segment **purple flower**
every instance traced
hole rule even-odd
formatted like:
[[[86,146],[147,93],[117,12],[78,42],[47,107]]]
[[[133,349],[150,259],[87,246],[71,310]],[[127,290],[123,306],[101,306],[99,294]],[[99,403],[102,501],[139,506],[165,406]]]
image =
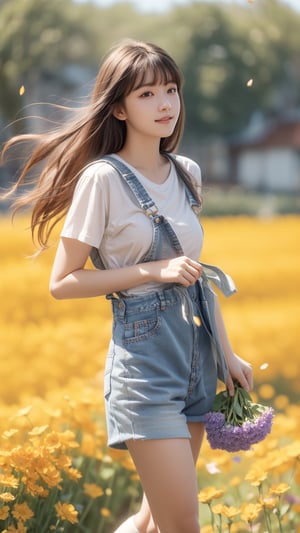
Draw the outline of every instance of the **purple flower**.
[[[252,403],[250,396],[236,384],[235,395],[231,398],[226,392],[218,393],[216,402],[217,410],[208,413],[205,417],[205,424],[208,441],[212,449],[220,449],[232,452],[236,452],[242,450],[247,450],[254,444],[264,439],[271,430],[274,413],[272,408],[263,406],[259,404]]]

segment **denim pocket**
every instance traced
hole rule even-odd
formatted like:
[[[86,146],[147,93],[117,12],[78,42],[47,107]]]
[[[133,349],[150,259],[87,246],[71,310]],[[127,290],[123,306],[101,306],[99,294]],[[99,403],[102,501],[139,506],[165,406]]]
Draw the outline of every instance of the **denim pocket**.
[[[146,340],[150,336],[156,333],[160,328],[161,322],[158,310],[154,310],[150,312],[143,312],[142,318],[134,316],[130,317],[127,317],[126,322],[124,325],[124,344]]]

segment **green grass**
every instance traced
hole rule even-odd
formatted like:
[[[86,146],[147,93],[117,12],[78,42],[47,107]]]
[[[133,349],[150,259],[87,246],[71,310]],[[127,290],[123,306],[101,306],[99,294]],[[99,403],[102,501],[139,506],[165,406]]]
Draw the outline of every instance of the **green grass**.
[[[204,185],[203,190],[203,210],[202,214],[205,216],[224,216],[241,215],[270,216],[278,214],[284,215],[287,214],[300,214],[300,194],[284,194],[260,193],[246,190],[239,187],[222,188],[218,186],[209,187]]]

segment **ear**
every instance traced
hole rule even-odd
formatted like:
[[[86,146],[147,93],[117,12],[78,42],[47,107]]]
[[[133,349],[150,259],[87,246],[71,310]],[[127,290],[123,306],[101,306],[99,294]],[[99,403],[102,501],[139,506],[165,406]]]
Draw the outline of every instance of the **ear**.
[[[112,113],[115,118],[122,121],[126,120],[127,116],[123,107],[119,104],[115,106]]]

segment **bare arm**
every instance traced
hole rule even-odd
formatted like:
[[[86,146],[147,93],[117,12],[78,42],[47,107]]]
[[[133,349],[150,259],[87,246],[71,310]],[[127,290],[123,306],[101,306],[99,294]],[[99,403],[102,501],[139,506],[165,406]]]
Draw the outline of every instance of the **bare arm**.
[[[245,390],[250,391],[253,387],[252,368],[250,364],[235,354],[232,349],[230,344],[224,323],[219,304],[217,300],[216,305],[216,318],[218,330],[229,371],[229,375],[226,384],[230,395],[233,395],[234,391],[233,379],[236,379]]]
[[[179,283],[186,287],[193,284],[200,277],[202,270],[201,265],[185,256],[169,260],[156,261],[134,265],[126,267],[108,270],[102,270],[86,269],[85,265],[92,247],[72,238],[61,238],[57,249],[50,280],[50,292],[55,298],[60,299],[94,297],[129,289],[151,281],[166,283]]]

